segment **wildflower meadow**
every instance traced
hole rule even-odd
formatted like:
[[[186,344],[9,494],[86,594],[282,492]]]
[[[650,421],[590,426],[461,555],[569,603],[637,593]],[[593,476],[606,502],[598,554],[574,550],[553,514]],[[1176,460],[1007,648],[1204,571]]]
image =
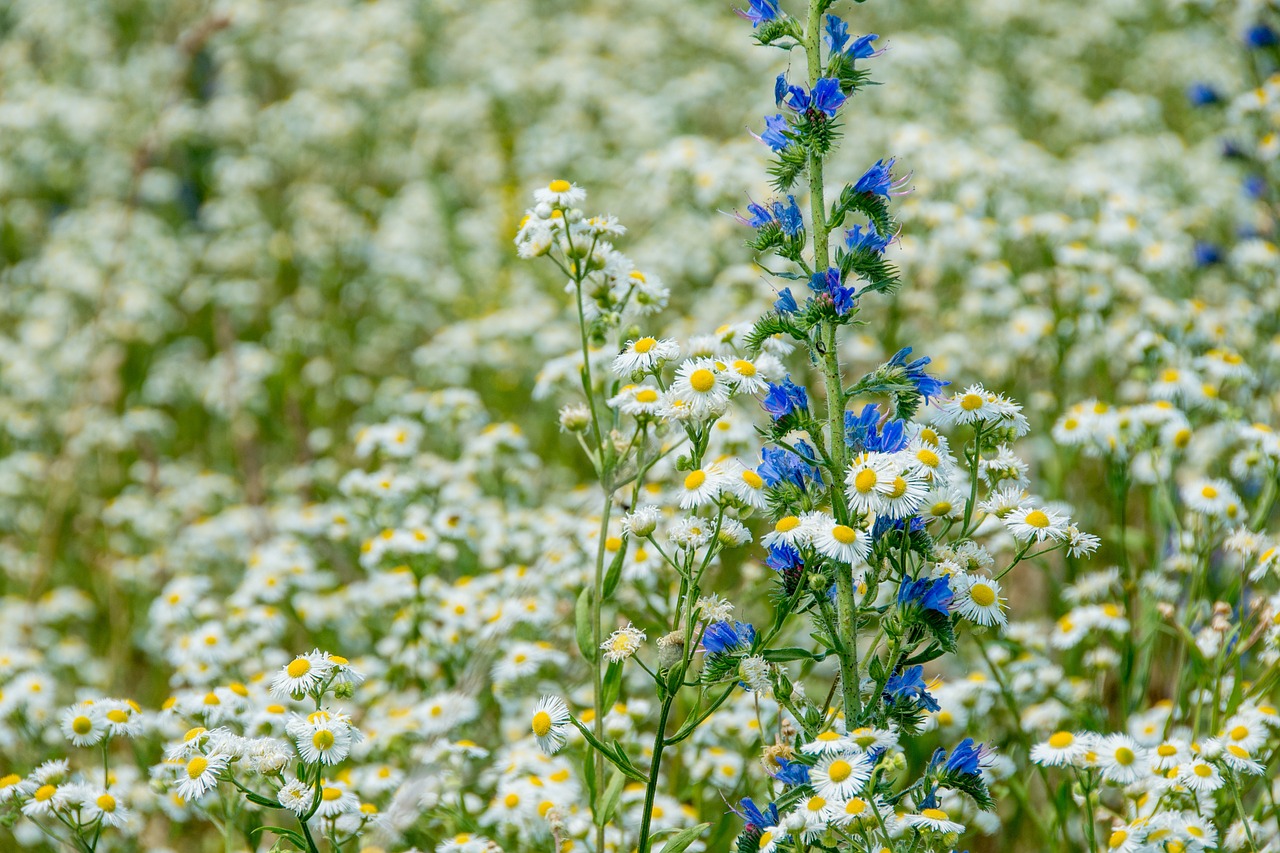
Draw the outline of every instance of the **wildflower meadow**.
[[[1280,7],[1275,0],[650,0],[11,0],[0,17],[0,851],[303,853],[1280,853]]]

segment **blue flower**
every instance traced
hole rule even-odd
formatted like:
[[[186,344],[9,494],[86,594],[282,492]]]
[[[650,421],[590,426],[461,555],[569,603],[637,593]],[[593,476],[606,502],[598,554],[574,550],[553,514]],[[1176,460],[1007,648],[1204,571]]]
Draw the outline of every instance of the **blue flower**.
[[[1265,179],[1262,176],[1254,174],[1247,177],[1244,182],[1244,190],[1251,198],[1260,199],[1266,195],[1268,187]]]
[[[766,412],[776,421],[794,412],[799,411],[808,412],[807,394],[804,388],[793,383],[787,375],[781,384],[769,384],[768,391],[765,396],[762,405]]]
[[[803,218],[794,196],[788,195],[788,202],[785,206],[780,200],[772,202],[771,207],[774,218],[787,236],[795,236],[803,227]]]
[[[854,192],[877,194],[887,198],[909,178],[905,177],[895,182],[891,173],[896,157],[888,160],[880,159],[861,176],[854,186]]]
[[[1257,49],[1274,46],[1280,42],[1280,35],[1267,24],[1260,23],[1247,29],[1243,35],[1243,40],[1246,46],[1252,49]]]
[[[797,548],[785,543],[777,543],[769,548],[769,554],[766,560],[766,565],[778,572],[782,573],[803,568],[804,564],[803,559]]]
[[[784,758],[778,758],[777,762],[780,769],[770,775],[787,785],[794,786],[809,784],[809,767],[803,764],[791,762]]]
[[[898,606],[904,608],[916,604],[924,611],[932,611],[949,616],[949,609],[952,599],[948,575],[936,579],[922,578],[913,581],[904,579],[900,587],[898,597]]]
[[[748,218],[736,213],[734,215],[741,223],[758,230],[770,224],[774,221],[770,210],[766,207],[750,201],[747,207],[748,213],[752,215]]]
[[[867,451],[887,453],[895,453],[906,447],[908,440],[903,420],[891,419],[881,425],[879,410],[877,404],[866,404],[856,417],[852,412],[845,412],[845,434],[846,444],[855,454]]]
[[[1199,107],[1210,105],[1221,102],[1221,97],[1217,91],[1209,84],[1201,82],[1197,82],[1188,87],[1187,92],[1187,98],[1192,105]]]
[[[979,776],[990,755],[990,749],[982,744],[975,744],[972,738],[966,738],[955,747],[950,757],[946,760],[945,769],[947,773],[965,776]]]
[[[775,310],[780,314],[790,314],[794,313],[798,310],[798,306],[790,288],[784,288],[779,294],[774,306]]]
[[[887,702],[894,704],[900,700],[913,700],[921,707],[930,711],[940,710],[940,706],[928,692],[922,676],[922,666],[917,665],[894,674],[886,681],[883,691],[883,696]]]
[[[870,34],[857,38],[850,44],[847,25],[843,20],[834,15],[827,15],[824,28],[825,32],[824,39],[831,53],[835,54],[844,53],[853,60],[876,57],[884,51],[875,51],[870,44],[879,38],[877,34]]]
[[[802,86],[787,85],[783,75],[779,75],[778,81],[775,85],[775,95],[779,103],[798,113],[817,112],[825,114],[828,118],[832,118],[847,99],[841,90],[839,80],[832,78],[820,78],[815,84],[812,91],[806,91]]]
[[[1193,256],[1195,264],[1200,267],[1210,266],[1222,262],[1223,256],[1221,249],[1215,244],[1201,241],[1196,243],[1193,250]]]
[[[790,483],[801,489],[805,488],[807,480],[819,480],[821,475],[814,462],[813,450],[803,440],[795,443],[796,450],[805,455],[804,459],[782,448],[766,447],[762,449],[762,463],[755,469],[767,486],[773,487],[783,483]]]
[[[751,798],[743,798],[739,804],[741,810],[733,809],[734,813],[738,815],[747,825],[747,829],[761,829],[778,824],[779,814],[776,804],[770,803],[763,812],[756,806]]]
[[[868,250],[875,253],[882,253],[893,238],[887,236],[883,236],[878,233],[874,224],[869,222],[866,227],[866,231],[864,233],[860,225],[854,225],[846,234],[846,244],[851,251]]]
[[[829,296],[838,315],[845,316],[852,312],[856,304],[856,292],[854,288],[842,285],[840,270],[830,266],[825,272],[814,273],[811,277],[809,284],[810,288],[816,292],[825,294]]]
[[[790,146],[793,140],[789,134],[791,128],[789,123],[782,114],[777,114],[765,117],[765,129],[763,133],[758,135],[753,133],[752,135],[770,147],[773,151],[778,152],[783,150]]]
[[[707,653],[716,654],[733,651],[745,646],[749,647],[754,641],[757,632],[751,624],[742,622],[714,622],[707,627],[702,640],[702,647]]]
[[[749,4],[748,10],[736,9],[735,11],[740,17],[753,23],[753,29],[758,27],[760,23],[772,21],[779,17],[779,10],[776,0],[748,0]]]
[[[915,386],[926,403],[932,398],[938,396],[943,388],[951,383],[926,374],[925,369],[931,362],[930,357],[922,357],[908,363],[906,360],[912,351],[912,347],[905,347],[895,354],[887,364],[903,368],[907,379]]]
[[[925,520],[915,515],[902,519],[893,519],[879,515],[872,527],[872,543],[878,543],[882,537],[891,531],[900,531],[905,530],[910,534],[923,531],[925,527]]]

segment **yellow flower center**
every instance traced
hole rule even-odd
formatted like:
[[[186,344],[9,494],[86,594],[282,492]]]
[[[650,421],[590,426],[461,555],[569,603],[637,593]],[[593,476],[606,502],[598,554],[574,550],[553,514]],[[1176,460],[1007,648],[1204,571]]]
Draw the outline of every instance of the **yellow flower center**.
[[[1133,764],[1136,759],[1135,753],[1127,747],[1122,746],[1117,748],[1114,754],[1114,759],[1118,765],[1127,767]]]
[[[865,494],[874,489],[878,481],[877,472],[869,468],[859,471],[855,478],[854,485],[858,492]]]
[[[753,489],[761,489],[764,485],[764,480],[755,472],[750,470],[746,470],[742,473],[741,478],[747,485]]]
[[[633,351],[637,353],[644,354],[649,352],[656,346],[657,342],[655,338],[651,337],[644,337],[637,340],[633,345]]]
[[[1246,760],[1250,759],[1250,755],[1248,751],[1241,747],[1235,744],[1231,744],[1227,746],[1227,750],[1230,754],[1239,759]]]
[[[900,476],[895,476],[893,481],[891,490],[889,491],[888,496],[893,499],[900,498],[907,490],[908,485],[906,480]]]
[[[921,815],[932,820],[941,821],[948,821],[949,817],[947,813],[941,809],[931,808],[926,808],[920,812]]]
[[[846,814],[856,816],[861,814],[867,809],[867,804],[865,800],[855,797],[848,801],[845,808]]]
[[[34,796],[35,800],[41,802],[45,802],[52,798],[56,792],[55,786],[46,784],[40,787],[35,791]]]
[[[548,188],[550,192],[559,194],[569,192],[571,188],[570,182],[560,179],[551,181],[548,185]]]
[[[21,780],[21,777],[16,774],[9,774],[0,779],[0,789],[6,789],[18,784]]]
[[[334,734],[328,730],[321,729],[314,734],[312,740],[314,747],[322,751],[330,749],[334,746],[335,740]]]
[[[837,741],[840,737],[840,733],[833,731],[825,731],[816,736],[815,740],[826,742]]]
[[[983,583],[976,583],[971,586],[969,591],[970,597],[975,604],[982,607],[988,607],[995,603],[996,599],[996,595],[991,586]]]
[[[298,657],[287,666],[286,671],[289,677],[296,679],[306,675],[311,669],[311,665],[310,661],[302,657]]]
[[[650,388],[644,388],[636,393],[635,398],[636,402],[647,404],[654,403],[658,400],[659,396],[657,392]]]
[[[1213,770],[1209,765],[1201,763],[1193,766],[1193,773],[1199,777],[1204,778],[1208,778],[1213,775]]]
[[[814,796],[809,799],[806,804],[807,809],[812,812],[816,812],[821,811],[826,808],[827,803],[826,799],[820,796]]]
[[[1211,499],[1216,498],[1219,494],[1217,489],[1211,485],[1206,485],[1201,489],[1201,493],[1204,498]]]
[[[532,722],[532,731],[538,737],[545,737],[550,731],[552,727],[552,717],[545,711],[538,711],[533,715]]]
[[[1241,726],[1237,726],[1231,729],[1229,733],[1230,737],[1234,740],[1243,740],[1249,736],[1249,729],[1242,725]]]
[[[519,805],[520,799],[518,795],[514,792],[508,794],[504,799],[504,805],[511,810]]]
[[[107,712],[106,717],[109,721],[118,724],[122,724],[128,722],[129,717],[127,713],[120,709],[112,709]]]
[[[186,773],[190,779],[195,779],[202,775],[208,767],[208,760],[202,756],[196,756],[189,761],[186,767]]]
[[[960,399],[960,407],[966,411],[973,411],[982,407],[984,402],[983,397],[975,393],[967,393]]]
[[[1040,529],[1047,528],[1050,524],[1050,520],[1046,513],[1037,509],[1027,513],[1025,519],[1025,523],[1033,527]]]
[[[916,455],[918,460],[927,467],[933,468],[940,464],[940,458],[936,453],[928,448],[923,447],[918,450]]]
[[[828,769],[828,776],[831,781],[836,783],[840,783],[848,779],[852,773],[852,766],[847,762],[841,759],[837,759],[831,763]]]
[[[80,736],[87,735],[93,729],[92,721],[86,716],[81,715],[74,718],[71,724],[72,731]]]
[[[110,813],[116,811],[117,803],[114,797],[109,794],[105,793],[96,798],[96,804],[100,810]]]
[[[1118,848],[1126,842],[1129,834],[1123,829],[1118,829],[1110,835],[1108,843],[1109,847],[1114,848]]]
[[[1064,731],[1055,732],[1048,740],[1049,746],[1055,749],[1064,749],[1074,744],[1075,738],[1072,733]]]
[[[735,372],[744,377],[752,377],[756,375],[757,369],[755,365],[749,361],[743,360],[736,360],[733,364]]]
[[[705,472],[696,469],[685,477],[684,484],[685,489],[692,491],[698,489],[705,483],[707,478]]]
[[[774,527],[776,531],[782,533],[786,533],[796,529],[801,523],[799,518],[795,516],[786,516],[779,520]]]
[[[1161,744],[1157,749],[1157,754],[1161,757],[1171,757],[1176,754],[1177,750],[1173,745],[1167,744]]]
[[[857,538],[857,532],[852,528],[846,525],[836,524],[832,530],[832,537],[838,542],[846,545],[854,543]]]
[[[322,799],[326,801],[333,801],[339,799],[342,795],[341,789],[330,787],[326,787],[322,789]]]
[[[715,386],[715,375],[709,370],[705,368],[700,368],[692,373],[690,377],[690,385],[695,392],[702,393],[708,392]]]
[[[932,515],[940,517],[949,514],[953,507],[952,503],[948,501],[943,500],[937,502],[932,506],[930,511]]]

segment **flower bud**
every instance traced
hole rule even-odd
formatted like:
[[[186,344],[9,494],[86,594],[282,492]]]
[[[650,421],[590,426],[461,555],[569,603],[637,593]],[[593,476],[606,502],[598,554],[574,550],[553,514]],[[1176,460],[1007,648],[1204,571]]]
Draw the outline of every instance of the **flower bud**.
[[[591,412],[584,404],[571,404],[562,407],[559,413],[559,421],[561,429],[566,432],[576,433],[585,431],[591,422]]]

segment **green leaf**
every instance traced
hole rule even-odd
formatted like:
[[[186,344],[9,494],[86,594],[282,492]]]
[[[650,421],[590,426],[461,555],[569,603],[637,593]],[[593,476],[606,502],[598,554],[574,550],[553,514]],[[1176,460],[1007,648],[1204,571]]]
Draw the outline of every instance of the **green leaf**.
[[[613,706],[619,697],[622,675],[622,662],[613,662],[608,664],[602,686],[602,707],[609,708]]]
[[[812,651],[798,647],[782,647],[784,648],[768,649],[761,652],[761,656],[767,661],[776,663],[800,660],[821,660],[824,656],[815,655]]]
[[[607,826],[616,811],[627,777],[620,772],[615,772],[612,776],[601,801],[599,809],[595,815],[595,822],[597,826]]]
[[[604,600],[612,597],[620,581],[622,568],[627,551],[627,540],[624,536],[622,545],[607,570],[603,582],[602,594]]]
[[[662,848],[661,853],[681,853],[689,847],[704,832],[710,827],[710,823],[703,823],[685,829],[673,836]]]
[[[283,807],[275,800],[247,790],[244,795],[249,801],[259,805],[276,809]]]
[[[275,835],[292,843],[300,850],[309,850],[307,842],[301,833],[295,830],[277,826],[261,826],[251,830],[251,835],[256,835],[263,832],[270,832]]]
[[[592,623],[592,587],[584,587],[578,598],[575,609],[576,637],[579,649],[584,658],[589,662],[594,662],[597,651],[594,642],[594,627]]]

